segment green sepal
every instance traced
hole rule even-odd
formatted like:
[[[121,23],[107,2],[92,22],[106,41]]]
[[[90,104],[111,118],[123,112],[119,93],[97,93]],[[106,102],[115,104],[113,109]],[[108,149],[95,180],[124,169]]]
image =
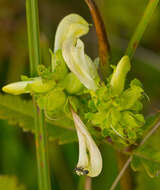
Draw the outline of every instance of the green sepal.
[[[79,101],[78,98],[77,98],[74,96],[69,96],[68,99],[70,104],[75,112],[79,112],[78,111],[80,107],[81,106]]]
[[[20,77],[21,81],[29,81],[33,79],[34,78],[29,78],[29,77],[25,75],[21,75]]]
[[[54,80],[46,80],[39,77],[38,77],[34,79],[33,82],[27,85],[27,90],[31,92],[32,93],[45,93],[49,91],[55,87],[56,83]]]
[[[135,107],[136,105],[134,105],[138,103],[136,102],[141,99],[143,97],[142,93],[144,92],[142,88],[139,86],[135,85],[131,82],[130,88],[129,88],[123,92],[121,96],[120,97],[120,101],[119,99],[121,109],[125,110],[126,108],[126,110],[130,109],[134,109],[137,107]],[[141,105],[137,105],[138,110],[139,109],[141,109]]]
[[[45,100],[45,109],[48,111],[56,111],[58,109],[64,108],[63,107],[65,103],[67,98],[65,93],[60,89],[56,89],[58,88],[52,90],[48,93],[47,94]]]
[[[54,54],[50,49],[51,57],[52,73],[52,77],[53,77],[55,81],[59,81],[63,79],[64,79],[64,78],[67,74],[68,73],[68,69],[62,55],[62,51],[61,50],[57,50]]]
[[[83,85],[80,81],[76,76],[75,74],[71,72],[72,73],[67,74],[65,78],[64,77],[64,81],[63,83],[64,87],[67,92],[67,93],[72,94],[76,94],[80,92],[82,89],[83,91],[84,86]]]

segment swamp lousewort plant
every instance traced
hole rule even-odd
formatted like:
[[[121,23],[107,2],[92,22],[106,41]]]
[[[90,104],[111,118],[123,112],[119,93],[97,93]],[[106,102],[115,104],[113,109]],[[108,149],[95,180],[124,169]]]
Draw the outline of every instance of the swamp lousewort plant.
[[[89,132],[95,132],[95,126],[100,129],[96,132],[103,140],[107,137],[111,137],[113,142],[123,147],[126,147],[136,143],[143,134],[144,117],[140,112],[143,107],[141,101],[143,97],[143,92],[142,85],[139,80],[136,79],[132,80],[128,88],[125,88],[126,76],[131,67],[129,57],[127,56],[122,57],[117,66],[113,66],[113,73],[107,78],[105,82],[102,82],[98,73],[98,67],[84,51],[84,43],[79,38],[83,35],[87,34],[89,30],[89,24],[80,16],[76,14],[70,14],[61,21],[56,32],[54,54],[50,49],[52,60],[52,67],[51,71],[47,68],[41,65],[39,68],[39,76],[36,78],[21,77],[24,81],[13,83],[3,87],[3,91],[15,95],[26,93],[30,93],[35,95],[39,107],[45,111],[47,117],[52,119],[53,116],[60,117],[64,116],[74,120],[79,142],[79,160],[77,165],[76,172],[79,175],[87,175],[93,177],[97,176],[101,172],[102,166],[102,160],[100,152]]]

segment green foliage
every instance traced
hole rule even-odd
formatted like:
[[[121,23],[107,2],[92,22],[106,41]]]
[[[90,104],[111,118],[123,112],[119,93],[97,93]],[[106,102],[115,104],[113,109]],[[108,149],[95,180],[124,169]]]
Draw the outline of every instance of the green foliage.
[[[62,108],[66,101],[66,96],[64,92],[60,89],[55,89],[51,91],[45,96],[45,104],[44,102],[45,108],[43,109],[46,109],[48,111],[54,111],[58,109]]]
[[[0,189],[5,190],[3,189],[8,190],[25,190],[26,188],[22,185],[19,184],[17,178],[13,176],[12,177],[4,175],[1,175],[0,178]]]
[[[34,120],[34,111],[32,101],[26,101],[21,99],[20,97],[7,95],[0,95],[0,119],[4,119],[8,120],[9,123],[20,126],[24,131],[34,132],[34,124],[33,126]],[[73,123],[70,119],[63,117],[61,118],[56,118],[55,120],[46,122],[46,125],[48,132],[49,139],[52,140],[56,141],[61,144],[68,143],[72,142],[77,140],[75,132],[72,129]],[[70,127],[70,130],[66,129]]]
[[[136,174],[135,179],[135,190],[152,190],[150,189],[156,190],[160,189],[160,185],[159,181],[160,179],[159,175],[153,178],[151,178],[147,175],[145,171],[141,171],[141,172]]]
[[[140,102],[143,97],[143,90],[141,87],[140,83],[136,78],[130,82],[130,87],[122,92],[119,96],[115,96],[114,92],[112,90],[109,85],[107,86],[104,85],[95,92],[91,92],[92,99],[90,100],[88,104],[90,111],[84,115],[94,126],[98,126],[102,129],[102,134],[104,137],[111,136],[114,141],[126,146],[136,143],[137,139],[141,138],[143,133],[143,126],[145,122],[143,115],[139,113],[143,107],[141,102]]]
[[[160,131],[158,130],[153,136],[149,137],[149,139],[142,145],[134,151],[134,154],[131,166],[134,171],[142,171],[143,168],[150,177],[154,177],[159,176],[160,172],[160,152],[158,146],[157,148],[157,143],[158,145],[160,141],[159,139]],[[152,127],[156,124],[154,123],[158,123],[160,119],[160,114],[157,114],[153,116],[148,118],[144,127],[146,130],[145,135],[147,134],[151,127]]]
[[[146,149],[143,153],[140,154],[144,156],[142,157],[140,157],[135,155],[133,158],[132,163],[131,165],[133,170],[136,171],[141,171],[143,167],[144,168],[146,172],[150,177],[154,177],[159,176],[160,170],[160,152],[156,152],[153,150]]]

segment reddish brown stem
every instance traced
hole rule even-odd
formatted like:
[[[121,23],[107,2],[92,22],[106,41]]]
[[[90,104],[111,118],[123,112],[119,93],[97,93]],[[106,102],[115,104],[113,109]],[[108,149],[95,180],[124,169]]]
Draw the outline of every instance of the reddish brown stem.
[[[86,175],[85,186],[85,190],[91,190],[92,188],[92,178],[87,176]]]
[[[121,176],[120,185],[122,190],[130,190],[134,189],[132,187],[132,183],[131,172],[129,167],[127,167],[122,177]],[[119,172],[120,170],[121,172],[125,164],[128,159],[128,157],[122,153],[117,151],[117,158]]]
[[[103,80],[104,78],[105,80],[107,73],[108,75],[109,69],[109,62],[108,64],[110,48],[104,23],[99,10],[97,6],[94,1],[95,0],[85,0],[85,1],[88,6],[93,20],[95,25],[98,40],[99,50],[100,64],[100,68]]]

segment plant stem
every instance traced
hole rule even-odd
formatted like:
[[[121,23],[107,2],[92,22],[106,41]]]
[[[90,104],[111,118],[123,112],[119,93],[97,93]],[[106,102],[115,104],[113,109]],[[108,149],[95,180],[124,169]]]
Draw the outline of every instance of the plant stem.
[[[38,176],[38,180],[39,190],[51,190],[51,185],[49,171],[48,148],[47,137],[45,125],[45,119],[43,111],[39,109],[39,108],[36,103],[35,96],[33,96],[33,100],[35,115],[34,114],[35,120],[35,132],[36,150],[37,158]],[[37,74],[38,66],[40,63],[40,56],[39,29],[38,8],[38,4],[37,0],[26,0],[26,14],[27,18],[28,38],[29,53],[30,63],[30,72],[32,77],[36,76]]]
[[[30,73],[32,77],[36,76],[37,74],[37,68],[39,63],[40,65],[40,50],[39,33],[39,29],[38,12],[38,4],[37,0],[26,0],[26,13],[27,21],[28,39],[29,56],[30,62]]]
[[[102,78],[104,81],[109,73],[109,57],[110,49],[109,42],[107,37],[107,33],[106,32],[104,23],[99,10],[97,6],[94,1],[95,0],[85,0],[85,1],[88,6],[93,20],[95,25],[97,37],[98,39],[99,50],[100,64],[100,73],[102,76]]]
[[[85,182],[85,190],[91,190],[92,188],[92,178],[87,176],[86,175]]]
[[[78,190],[91,190],[92,188],[92,178],[88,176],[80,176],[78,187]]]
[[[132,181],[131,170],[130,168],[126,168],[125,172],[124,173],[121,178],[120,182],[120,186],[122,190],[130,190],[134,189],[132,187]],[[128,158],[128,156],[127,156],[122,153],[118,151],[116,152],[117,156],[118,167],[119,171],[122,171],[125,164]]]
[[[137,47],[147,27],[156,8],[158,4],[159,0],[149,0],[148,4],[145,10],[144,14],[137,27],[134,34],[133,35],[133,36],[130,41],[128,47],[126,51],[126,56],[127,54],[130,58],[131,59],[133,55],[134,54]]]
[[[126,162],[119,174],[112,185],[110,189],[110,190],[114,190],[119,181],[128,167],[130,163],[132,160],[132,156],[130,156],[128,160]]]

